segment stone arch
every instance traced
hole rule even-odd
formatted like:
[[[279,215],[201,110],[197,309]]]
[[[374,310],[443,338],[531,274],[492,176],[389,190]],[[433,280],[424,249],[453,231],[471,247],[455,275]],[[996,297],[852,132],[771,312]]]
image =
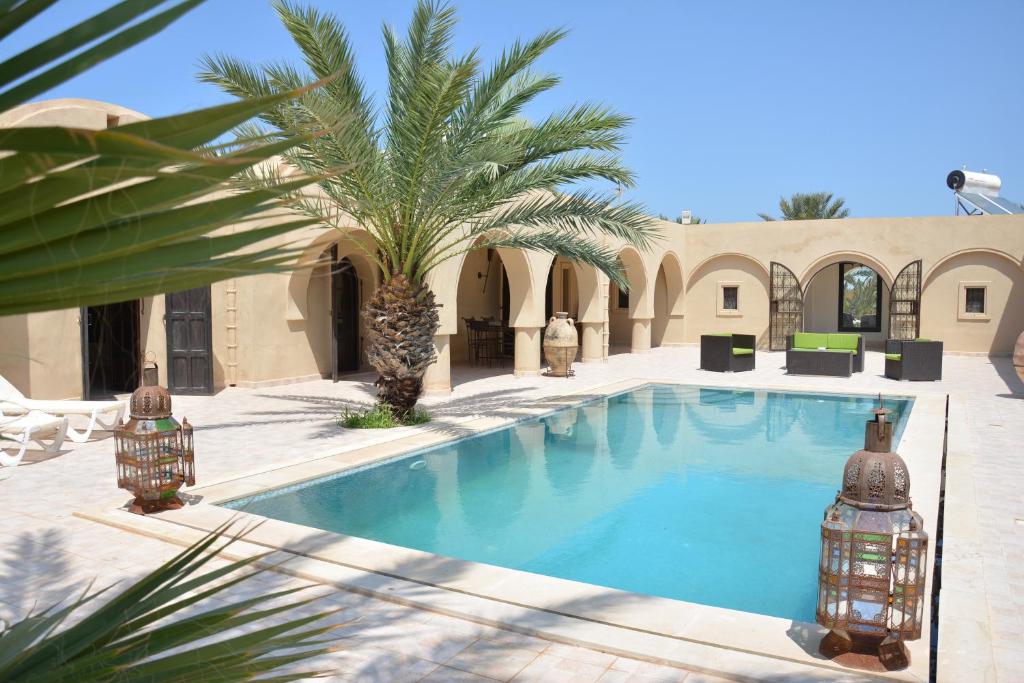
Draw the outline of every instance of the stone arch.
[[[664,270],[668,313],[672,315],[682,315],[684,310],[684,276],[681,259],[672,251],[668,251],[664,254],[658,270]]]
[[[381,274],[376,265],[355,243],[359,242],[366,248],[372,249],[372,241],[368,233],[364,230],[356,228],[342,232],[332,228],[317,229],[302,251],[288,277],[288,288],[286,319],[289,323],[298,323],[309,318],[308,293],[313,272],[322,262],[324,253],[335,243],[339,244],[339,256],[351,256],[360,273],[360,278],[366,278],[372,292],[381,281]]]
[[[543,320],[543,304],[538,310],[535,293],[536,289],[535,264],[525,250],[518,249],[500,248],[491,251],[498,256],[508,278],[509,290],[509,325],[513,327],[531,325],[540,326]],[[475,249],[457,256],[457,267],[453,273],[456,284],[461,277],[468,262],[473,261],[473,255],[486,254],[487,250]],[[450,303],[457,323],[463,315],[458,311],[457,298],[457,287]],[[549,265],[551,257],[543,254]]]
[[[603,323],[605,319],[605,308],[601,288],[603,277],[595,267],[574,262],[574,266],[579,302],[579,323]]]
[[[851,331],[853,327],[843,327],[840,323],[843,312],[840,308],[840,263],[853,261],[869,268],[879,276],[882,282],[879,295],[880,303],[873,324],[864,323],[870,319],[866,317],[859,324],[867,324],[866,329],[857,330],[864,338],[867,345],[873,348],[881,348],[889,335],[889,298],[894,276],[881,261],[859,251],[839,251],[824,255],[814,261],[805,269],[801,278],[801,286],[804,298],[804,329],[808,331],[824,332]],[[847,326],[856,324],[856,317],[846,322]]]
[[[685,327],[685,342],[698,343],[702,334],[723,333],[730,332],[756,335],[760,347],[767,346],[769,318],[769,273],[767,268],[758,260],[746,254],[731,252],[724,252],[704,259],[692,269],[686,281],[685,308],[688,317],[696,323]],[[737,308],[725,309],[723,293],[726,287],[737,287]]]
[[[689,278],[685,280],[687,293],[699,275],[703,275],[702,271],[710,264],[716,260],[725,259],[734,259],[747,262],[751,265],[763,275],[766,282],[769,276],[769,270],[761,261],[749,255],[738,252],[720,252],[704,259],[697,264],[690,272]]]
[[[948,254],[940,259],[928,269],[922,278],[922,289],[925,287],[932,276],[940,267],[950,260],[963,256],[974,254],[989,254],[1006,260],[1019,268],[1024,269],[1024,261],[1019,260],[1008,253],[999,250],[981,247],[983,248],[970,248],[961,250]]]
[[[1000,250],[984,248],[974,248],[957,251],[944,257],[929,269],[922,280],[921,311],[921,336],[943,341],[945,351],[975,351],[981,349],[994,354],[1012,353],[1016,337],[1024,327],[1024,268],[1018,259]],[[984,311],[980,314],[967,312],[965,305],[966,290],[970,287],[984,288]]]
[[[800,277],[801,287],[805,290],[815,276],[823,269],[837,263],[847,261],[860,263],[869,267],[881,276],[886,288],[891,288],[894,276],[885,265],[878,260],[864,253],[855,251],[840,251],[830,253],[820,257],[813,262],[805,269]]]
[[[380,268],[358,247],[357,242],[365,243],[368,237],[363,230],[354,230],[343,233],[330,229],[312,241],[303,251],[304,267],[293,272],[289,284],[289,307],[295,302],[293,287],[305,287],[299,299],[302,305],[302,318],[290,320],[290,324],[303,330],[307,338],[318,372],[323,376],[330,376],[332,369],[332,306],[331,249],[336,245],[338,262],[347,259],[354,267],[359,286],[359,305],[360,311],[381,281]],[[360,364],[365,364],[365,325],[360,315],[357,321]]]
[[[647,268],[642,256],[634,247],[626,246],[620,250],[618,256],[623,265],[629,286],[629,318],[649,319],[652,315]]]
[[[652,346],[683,343],[684,282],[681,262],[674,252],[669,251],[665,253],[658,267],[654,282],[653,295]]]

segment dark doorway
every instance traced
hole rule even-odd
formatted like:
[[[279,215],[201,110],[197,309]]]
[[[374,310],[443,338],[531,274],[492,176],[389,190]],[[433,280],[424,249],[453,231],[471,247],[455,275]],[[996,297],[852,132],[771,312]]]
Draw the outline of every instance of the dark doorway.
[[[546,283],[545,296],[545,321],[549,320],[554,314],[553,283],[554,273],[554,263],[554,261],[549,269]]]
[[[88,307],[81,309],[82,337],[83,396],[87,399],[134,391],[138,387],[141,358],[140,329],[140,301],[134,300],[120,303]]]
[[[332,345],[333,349],[332,378],[336,382],[341,373],[359,371],[360,357],[358,323],[360,303],[359,282],[355,267],[348,258],[337,259],[337,246],[331,248],[331,260],[333,265],[331,274],[332,308]]]
[[[168,356],[168,390],[178,394],[213,394],[211,295],[210,286],[198,288],[167,294],[165,298],[165,314]]]
[[[508,327],[510,318],[510,309],[511,305],[510,298],[510,287],[506,271],[503,266],[501,269],[501,283],[502,287],[501,298],[501,320],[503,327]]]

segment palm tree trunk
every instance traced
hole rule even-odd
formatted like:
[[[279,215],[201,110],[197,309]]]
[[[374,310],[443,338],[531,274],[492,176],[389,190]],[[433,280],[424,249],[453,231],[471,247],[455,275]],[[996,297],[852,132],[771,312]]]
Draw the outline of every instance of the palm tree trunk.
[[[380,374],[375,384],[378,388],[378,401],[389,406],[397,419],[406,420],[421,394],[424,372],[436,359],[433,338],[439,326],[438,307],[432,292],[425,284],[412,282],[399,272],[385,280],[368,301],[363,313],[368,329],[368,362]]]

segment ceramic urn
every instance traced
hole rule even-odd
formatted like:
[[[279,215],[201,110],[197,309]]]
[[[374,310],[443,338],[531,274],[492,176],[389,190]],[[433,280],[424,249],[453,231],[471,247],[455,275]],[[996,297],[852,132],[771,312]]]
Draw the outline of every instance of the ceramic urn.
[[[566,377],[572,373],[571,364],[575,360],[578,350],[578,334],[573,321],[566,312],[557,312],[550,320],[545,332],[543,345],[545,358],[550,368],[549,374],[553,376]]]

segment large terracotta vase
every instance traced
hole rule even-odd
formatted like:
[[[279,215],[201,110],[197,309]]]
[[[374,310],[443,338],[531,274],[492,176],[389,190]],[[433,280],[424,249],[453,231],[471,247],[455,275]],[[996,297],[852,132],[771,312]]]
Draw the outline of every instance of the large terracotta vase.
[[[1015,344],[1013,355],[1013,362],[1015,370],[1019,378],[1024,382],[1024,331],[1018,337]]]
[[[549,375],[563,377],[567,377],[572,373],[571,366],[576,357],[578,350],[578,335],[573,321],[566,312],[559,312],[551,318],[545,332],[543,345],[545,358],[550,368]]]

